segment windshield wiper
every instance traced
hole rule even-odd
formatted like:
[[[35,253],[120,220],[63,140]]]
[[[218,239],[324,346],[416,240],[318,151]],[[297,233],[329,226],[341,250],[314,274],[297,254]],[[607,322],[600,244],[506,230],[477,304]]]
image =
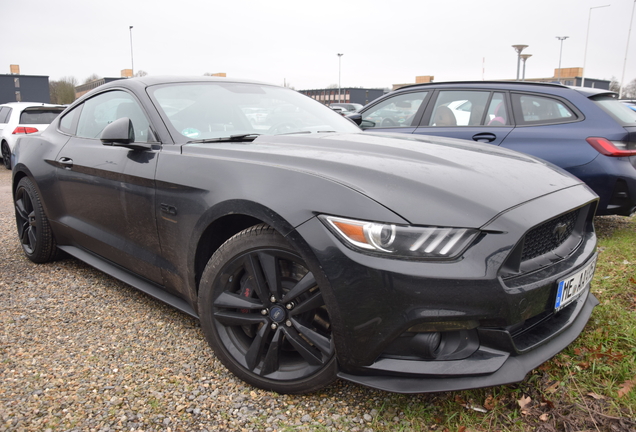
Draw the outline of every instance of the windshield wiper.
[[[202,143],[225,142],[250,142],[254,141],[257,137],[262,135],[257,133],[250,133],[246,134],[242,134],[232,135],[228,137],[223,137],[213,138],[198,140],[188,141],[188,143]]]

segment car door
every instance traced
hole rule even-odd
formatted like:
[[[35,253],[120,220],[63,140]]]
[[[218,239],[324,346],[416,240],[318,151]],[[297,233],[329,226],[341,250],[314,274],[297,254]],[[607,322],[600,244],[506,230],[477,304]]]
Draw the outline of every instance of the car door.
[[[506,93],[487,90],[442,89],[436,91],[423,116],[420,124],[413,132],[417,134],[442,136],[469,140],[499,145],[511,131],[514,127],[512,119],[509,101]]]
[[[512,105],[517,125],[515,129],[505,140],[502,146],[510,149],[539,157],[567,170],[588,164],[598,156],[598,152],[584,140],[590,136],[598,136],[599,132],[598,125],[591,127],[580,123],[584,116],[576,107],[565,99],[546,94],[511,92]]]
[[[399,93],[383,100],[361,113],[362,119],[360,127],[365,130],[369,130],[389,132],[412,133],[418,123],[424,109],[429,92],[424,91],[409,92]]]
[[[136,142],[155,142],[154,134],[144,110],[133,95],[123,90],[114,90],[101,93],[87,100],[61,119],[60,128],[67,126],[75,131],[57,156],[57,181],[64,209],[59,221],[67,227],[73,242],[80,247],[158,283],[162,283],[160,267],[160,251],[155,214],[155,170],[161,146],[148,150],[134,150],[129,148],[104,145],[99,138],[105,126],[117,119],[127,117],[133,121]]]

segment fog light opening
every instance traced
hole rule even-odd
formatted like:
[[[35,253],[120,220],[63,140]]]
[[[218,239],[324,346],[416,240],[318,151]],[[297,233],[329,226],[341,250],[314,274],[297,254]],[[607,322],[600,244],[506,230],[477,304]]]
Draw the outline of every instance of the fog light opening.
[[[440,332],[429,332],[425,333],[420,333],[413,337],[411,341],[411,347],[414,353],[425,359],[436,359],[439,354],[442,340],[442,336]]]

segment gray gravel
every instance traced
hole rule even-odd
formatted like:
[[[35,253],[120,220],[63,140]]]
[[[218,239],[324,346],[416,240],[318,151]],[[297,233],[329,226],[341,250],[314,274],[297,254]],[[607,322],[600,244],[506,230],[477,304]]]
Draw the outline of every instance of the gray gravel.
[[[69,258],[49,264],[35,265],[25,258],[17,239],[10,189],[10,172],[0,167],[0,386],[0,431],[185,431],[214,430],[269,431],[284,430],[371,431],[386,427],[377,410],[386,409],[397,396],[340,381],[321,392],[303,396],[283,396],[253,388],[233,376],[217,360],[205,341],[198,321],[155,300],[75,259]],[[388,422],[400,425],[400,412],[391,413]],[[424,403],[428,396],[414,396],[412,403]]]
[[[440,430],[439,425],[426,425],[413,413],[428,410],[452,395],[395,395],[339,381],[321,392],[302,396],[279,395],[253,388],[233,376],[217,360],[205,341],[197,321],[72,258],[42,265],[34,264],[24,257],[17,238],[10,188],[11,173],[0,166],[0,431],[82,431],[101,432],[118,430],[135,431],[343,431],[360,432],[398,430]],[[600,235],[606,236],[625,225],[625,218],[607,217],[595,221]]]

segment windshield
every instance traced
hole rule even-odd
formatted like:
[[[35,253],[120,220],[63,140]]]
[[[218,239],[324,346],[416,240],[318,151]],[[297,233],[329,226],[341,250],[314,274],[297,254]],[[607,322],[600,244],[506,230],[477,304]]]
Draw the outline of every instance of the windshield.
[[[210,82],[205,83],[178,83],[149,87],[149,93],[171,130],[173,136],[178,143],[242,135],[270,135],[300,133],[352,132],[360,132],[359,127],[327,107],[293,90],[261,84],[243,83]]]
[[[623,126],[636,126],[636,111],[632,110],[624,104],[620,102],[616,99],[608,96],[600,96],[592,98],[592,99],[596,104],[613,117]]]

